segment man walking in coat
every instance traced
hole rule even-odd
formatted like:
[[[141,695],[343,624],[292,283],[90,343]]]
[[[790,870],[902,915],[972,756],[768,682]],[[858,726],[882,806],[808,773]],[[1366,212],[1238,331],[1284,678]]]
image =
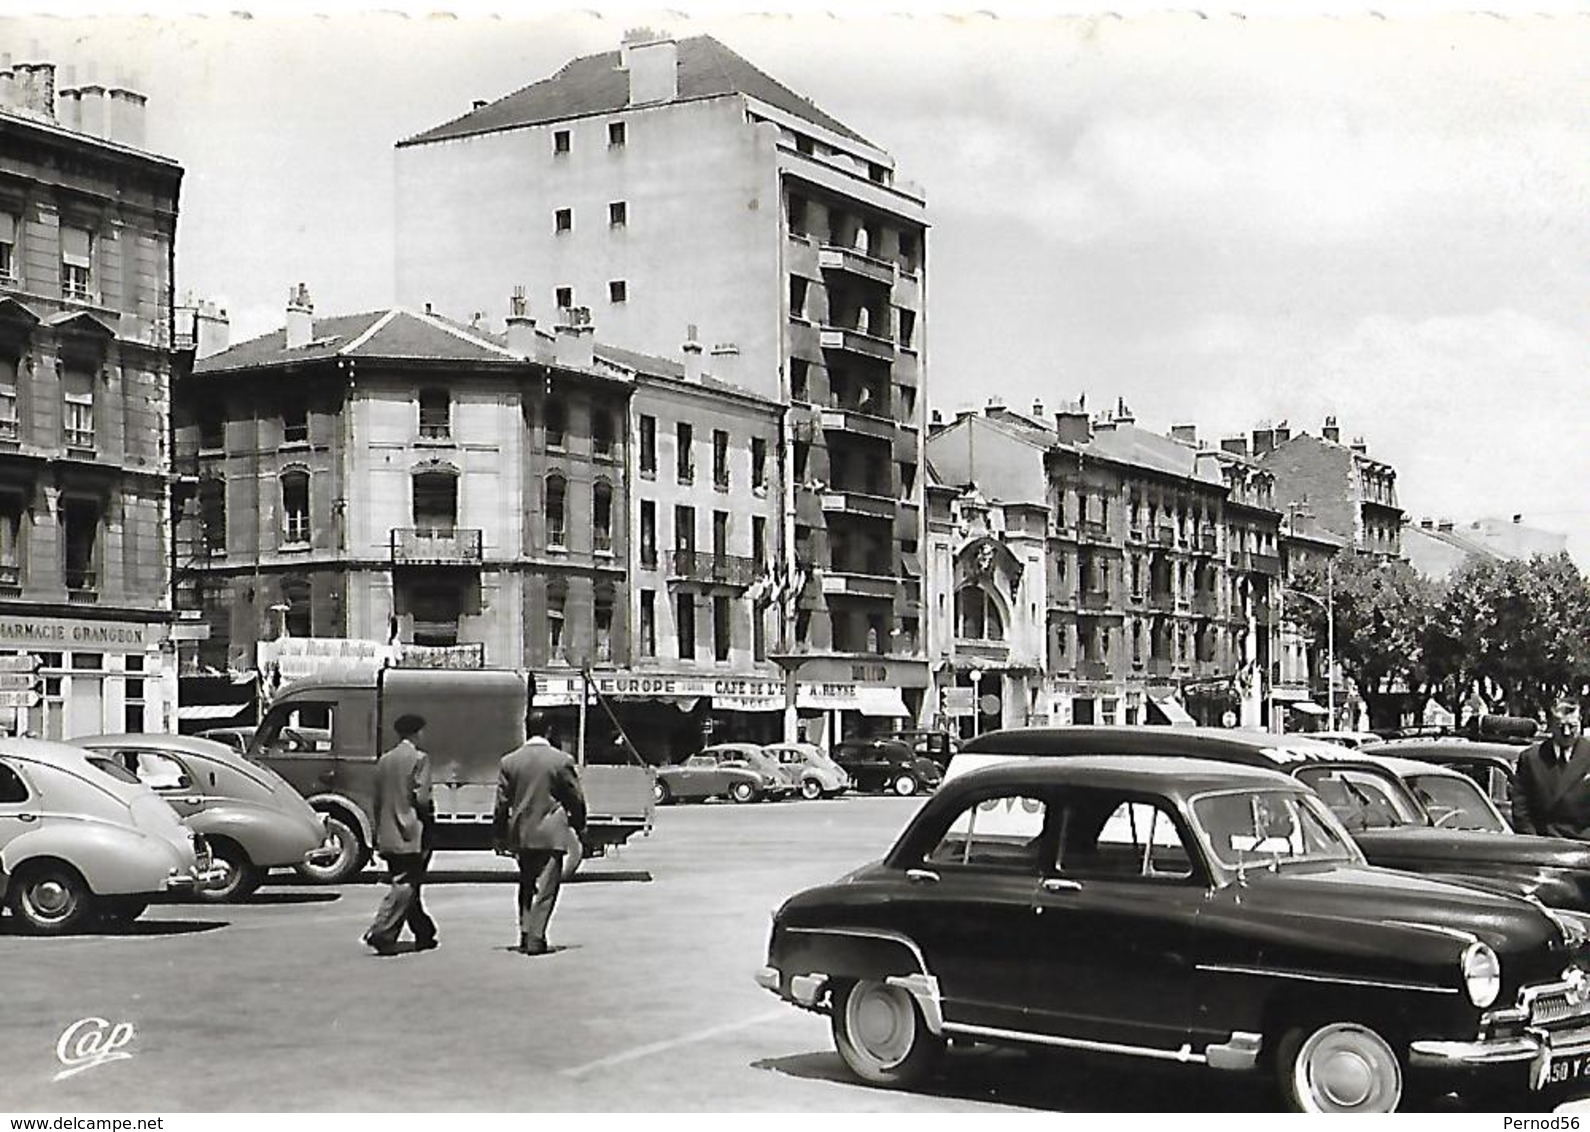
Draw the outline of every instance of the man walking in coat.
[[[414,936],[416,952],[438,947],[436,926],[422,905],[422,889],[430,857],[430,828],[434,818],[430,762],[426,753],[419,747],[426,721],[416,714],[403,714],[393,723],[399,742],[379,758],[374,772],[375,846],[389,865],[389,888],[363,941],[381,955],[395,954],[399,935],[406,923]]]
[[[1523,753],[1517,764],[1512,799],[1513,822],[1516,832],[1582,839],[1590,839],[1590,745],[1582,735],[1579,700],[1573,695],[1559,696],[1552,709],[1548,738]]]
[[[549,723],[545,713],[532,710],[526,719],[527,743],[502,758],[493,820],[497,851],[516,855],[518,865],[519,951],[528,956],[548,953],[547,929],[561,885],[564,857],[574,834],[585,830],[586,806],[574,758],[548,742]]]

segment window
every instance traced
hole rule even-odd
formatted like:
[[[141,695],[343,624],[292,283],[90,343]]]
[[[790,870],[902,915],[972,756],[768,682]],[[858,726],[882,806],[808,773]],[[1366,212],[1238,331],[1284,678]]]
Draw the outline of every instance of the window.
[[[713,554],[716,559],[723,559],[728,554],[729,523],[730,519],[728,511],[713,511]]]
[[[731,599],[725,596],[716,596],[713,601],[714,621],[714,657],[718,662],[730,660],[732,631],[731,612],[732,608]]]
[[[593,486],[593,550],[599,554],[612,554],[612,509],[613,489],[608,483],[599,481]]]
[[[61,521],[64,528],[64,581],[68,591],[93,591],[98,589],[96,567],[100,512],[97,504],[88,500],[67,499],[61,502]]]
[[[0,352],[0,440],[17,440],[19,436],[19,424],[17,367],[18,359],[5,352]]]
[[[422,439],[444,439],[450,436],[450,421],[451,401],[449,391],[441,388],[427,388],[420,391],[418,396],[419,434]]]
[[[1064,843],[1060,846],[1058,864],[1062,875],[1105,879],[1152,878],[1186,879],[1193,875],[1193,860],[1169,811],[1158,804],[1145,801],[1084,797],[1068,816]]]
[[[609,219],[610,227],[625,227],[627,223],[627,202],[621,201],[609,203]]]
[[[625,145],[627,140],[626,122],[618,121],[608,123],[608,143],[610,147],[621,147]]]
[[[676,429],[676,480],[681,483],[692,483],[694,476],[694,463],[692,447],[693,441],[693,428],[689,423],[679,422]]]
[[[225,426],[224,413],[221,406],[210,403],[199,406],[197,413],[198,444],[201,451],[207,450],[214,451],[224,450],[225,441]]]
[[[611,459],[614,453],[615,436],[612,415],[604,409],[597,408],[592,411],[591,423],[593,455],[598,458]]]
[[[62,292],[65,297],[82,301],[90,301],[94,298],[93,289],[93,234],[87,229],[62,225],[60,229],[62,267]]]
[[[642,414],[639,419],[640,436],[639,441],[639,469],[642,475],[655,476],[657,465],[656,430],[656,417]]]
[[[645,657],[653,657],[657,656],[656,643],[656,591],[644,588],[640,591],[639,618],[639,630],[641,655]]]
[[[563,208],[555,210],[555,232],[563,233],[572,231],[573,224],[572,209],[568,208]]]
[[[24,498],[19,494],[0,494],[0,585],[14,587],[20,584],[22,553],[21,541],[25,511]]]
[[[653,568],[657,565],[656,506],[653,500],[641,500],[640,505],[640,565]]]
[[[291,469],[283,472],[280,481],[283,520],[282,539],[284,544],[307,545],[310,531],[309,496],[310,479],[309,474],[305,469]]]
[[[299,574],[284,579],[281,588],[283,601],[288,607],[283,616],[283,627],[287,636],[305,638],[313,636],[312,589],[309,580]]]
[[[554,155],[565,155],[569,153],[571,147],[570,130],[557,130],[553,134]]]
[[[897,311],[897,327],[899,344],[902,348],[911,349],[913,344],[916,316],[916,311],[900,308]]]
[[[566,583],[560,579],[555,579],[548,583],[547,592],[547,634],[549,659],[555,662],[565,662],[565,614],[567,599]]]
[[[753,490],[759,493],[765,493],[767,489],[766,466],[767,462],[768,446],[765,438],[757,437],[751,440],[751,481]]]
[[[95,447],[94,403],[94,378],[91,371],[69,367],[63,375],[64,416],[63,421],[64,442],[68,448],[91,449]]]
[[[425,586],[414,590],[409,604],[413,614],[413,644],[425,646],[449,646],[458,644],[460,616],[462,612],[461,593],[457,588],[449,586]]]
[[[792,318],[804,320],[807,316],[806,307],[808,288],[808,281],[803,277],[792,275],[789,282],[789,296],[790,314]]]
[[[1230,792],[1204,796],[1193,803],[1193,814],[1208,838],[1217,859],[1226,867],[1266,866],[1286,860],[1352,860],[1354,853],[1334,829],[1326,825],[1314,808],[1319,804],[1314,798],[1294,791],[1255,790]]]
[[[695,510],[692,506],[676,505],[674,511],[674,545],[677,552],[693,554],[696,547]]]
[[[1042,798],[1020,794],[997,794],[973,802],[957,814],[925,856],[925,861],[940,866],[954,866],[1037,875],[1043,870],[1045,853],[1043,847],[1048,806]]]
[[[225,554],[227,547],[226,516],[226,482],[218,477],[210,477],[201,481],[198,492],[200,517],[204,549],[210,554]]]
[[[614,607],[614,587],[609,583],[603,583],[595,587],[593,599],[594,660],[600,663],[612,661],[612,626]]]
[[[548,400],[545,417],[546,448],[561,450],[566,447],[567,418],[567,409],[564,403],[558,400]]]
[[[616,304],[627,302],[627,282],[623,280],[615,280],[609,282],[608,286],[610,302]]]
[[[915,234],[907,232],[901,232],[898,239],[899,255],[898,263],[901,270],[907,273],[913,273],[917,270],[918,244]]]
[[[290,397],[284,405],[282,410],[283,444],[307,443],[308,439],[308,426],[307,403],[300,397]]]
[[[808,399],[809,372],[810,364],[806,359],[792,358],[790,363],[791,391],[792,399],[804,401]]]
[[[752,516],[752,554],[754,567],[759,573],[764,569],[767,563],[767,519],[763,516]]]
[[[815,151],[815,144],[813,139],[807,135],[797,133],[794,135],[796,148],[798,153],[809,156],[814,155]]]
[[[438,471],[424,471],[412,476],[412,506],[414,526],[421,537],[451,536],[455,532],[458,510],[458,477],[450,472]]]
[[[564,548],[566,544],[566,481],[561,475],[548,475],[545,481],[545,526],[547,534],[547,544],[549,548]]]
[[[678,656],[682,659],[694,660],[696,651],[695,595],[689,592],[681,592],[676,595],[676,626],[678,641]]]
[[[0,804],[19,804],[28,801],[30,794],[19,773],[7,764],[0,762]]]
[[[336,702],[308,702],[300,700],[290,710],[271,713],[260,726],[258,734],[261,749],[270,752],[273,756],[290,755],[323,755],[335,748],[337,706]]]
[[[803,236],[807,234],[808,226],[808,214],[809,202],[802,196],[793,193],[789,195],[788,206],[788,217],[787,221],[789,232],[793,235]]]
[[[17,216],[8,212],[0,212],[0,282],[17,282],[19,258],[16,252],[18,227]]]
[[[555,304],[558,310],[568,310],[574,306],[574,295],[573,288],[568,286],[562,286],[555,289]]]
[[[730,479],[728,455],[729,436],[725,430],[713,430],[713,481],[716,488],[725,489],[729,487]]]
[[[956,633],[961,639],[999,641],[1004,640],[1004,628],[1000,610],[992,597],[979,587],[970,586],[961,588],[956,594]]]

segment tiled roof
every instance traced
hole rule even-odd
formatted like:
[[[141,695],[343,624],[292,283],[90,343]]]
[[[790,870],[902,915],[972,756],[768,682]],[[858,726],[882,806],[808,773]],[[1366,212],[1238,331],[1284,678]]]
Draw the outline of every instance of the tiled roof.
[[[1204,461],[1197,461],[1198,451],[1178,441],[1129,424],[1118,423],[1112,428],[1096,429],[1085,450],[1122,462],[1223,486],[1223,478]]]
[[[488,336],[432,316],[396,309],[313,319],[310,344],[296,349],[287,349],[285,328],[241,343],[195,363],[195,374],[298,364],[336,357],[449,361],[509,361],[515,357]]]
[[[628,73],[619,69],[620,52],[615,51],[573,59],[554,75],[397,144],[403,146],[533,125],[625,109],[628,104]],[[870,142],[766,74],[715,39],[704,35],[678,40],[678,98],[683,101],[737,93],[750,96],[864,145]]]
[[[619,347],[597,343],[593,349],[597,359],[633,372],[677,382],[685,382],[685,369],[682,363],[668,358],[636,352]],[[704,388],[771,405],[782,404],[747,388],[704,374],[698,383]]]

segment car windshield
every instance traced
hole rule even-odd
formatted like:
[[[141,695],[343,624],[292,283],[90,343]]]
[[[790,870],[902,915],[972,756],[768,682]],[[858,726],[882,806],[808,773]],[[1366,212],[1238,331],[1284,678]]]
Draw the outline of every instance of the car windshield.
[[[1430,825],[1429,819],[1407,788],[1393,775],[1376,767],[1319,766],[1301,768],[1295,776],[1315,791],[1348,830],[1382,829]]]
[[[1455,775],[1429,773],[1408,776],[1406,780],[1430,816],[1433,823],[1439,828],[1506,832],[1510,828],[1473,780]]]
[[[1231,869],[1258,864],[1278,866],[1287,862],[1352,861],[1356,855],[1338,825],[1327,816],[1315,800],[1297,791],[1269,790],[1244,790],[1213,793],[1194,799],[1191,813],[1218,860]]]
[[[90,756],[88,761],[97,768],[121,782],[133,784],[140,784],[140,779],[114,758],[108,755],[95,754]]]

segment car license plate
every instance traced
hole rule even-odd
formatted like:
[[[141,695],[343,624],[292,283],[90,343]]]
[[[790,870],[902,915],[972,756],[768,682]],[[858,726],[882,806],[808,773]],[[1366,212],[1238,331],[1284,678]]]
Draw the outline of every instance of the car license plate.
[[[1590,1082],[1590,1053],[1582,1053],[1553,1058],[1549,1063],[1542,1084],[1543,1088],[1552,1088],[1570,1084]]]

